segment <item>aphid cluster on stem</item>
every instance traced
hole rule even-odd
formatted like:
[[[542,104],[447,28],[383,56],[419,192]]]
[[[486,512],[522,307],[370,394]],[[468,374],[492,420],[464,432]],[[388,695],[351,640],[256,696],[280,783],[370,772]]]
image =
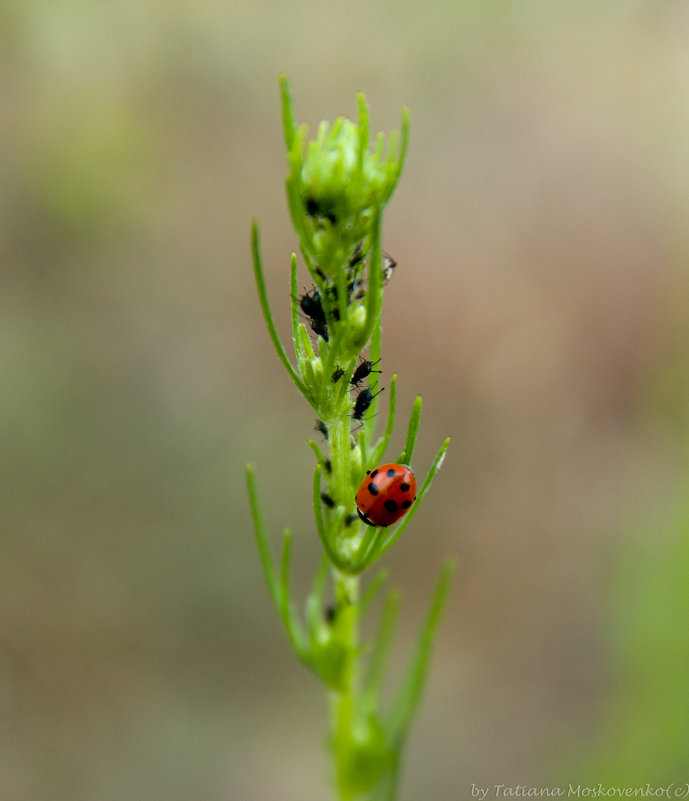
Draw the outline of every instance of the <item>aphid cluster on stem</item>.
[[[329,340],[329,335],[325,312],[322,303],[320,293],[317,287],[313,287],[309,292],[305,292],[299,299],[299,304],[302,311],[307,318],[309,318],[311,329],[319,336],[321,336],[327,343]],[[335,308],[333,311],[333,318],[339,321],[339,310]]]
[[[341,318],[338,300],[338,288],[319,267],[315,267],[314,271],[322,286],[314,286],[299,297],[299,305],[304,315],[308,318],[311,329],[327,343],[330,339],[330,334],[324,302],[324,296],[334,322],[339,322]],[[346,270],[346,305],[349,306],[354,302],[362,301],[366,295],[361,275],[367,255],[362,244],[359,243],[349,261]],[[397,262],[386,253],[383,257],[383,283],[389,281]]]

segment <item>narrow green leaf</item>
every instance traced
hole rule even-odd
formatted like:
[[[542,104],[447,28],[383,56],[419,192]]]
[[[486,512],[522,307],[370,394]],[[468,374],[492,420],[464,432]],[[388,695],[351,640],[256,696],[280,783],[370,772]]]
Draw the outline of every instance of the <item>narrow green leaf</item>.
[[[388,190],[386,197],[386,202],[396,187],[406,159],[408,148],[410,133],[410,113],[408,107],[402,108],[401,133],[401,144],[399,158],[395,170],[395,178]]]
[[[325,470],[325,458],[320,448],[317,443],[312,440],[308,440],[308,444],[316,456],[318,462]]]
[[[363,466],[370,465],[371,460],[368,453],[367,440],[363,429],[357,440],[361,450],[361,461]],[[362,476],[358,478],[362,481]],[[375,465],[371,465],[371,468]]]
[[[377,706],[376,701],[380,693],[383,679],[384,669],[395,625],[400,598],[399,592],[392,591],[387,594],[383,608],[378,632],[371,653],[368,672],[364,685],[364,692],[372,705]]]
[[[384,298],[384,294],[382,284],[382,250],[379,255],[381,260],[380,287],[380,305],[378,309],[378,322],[372,328],[369,350],[369,360],[374,363],[380,362],[381,357],[381,350],[382,328],[380,320],[382,313],[382,306]],[[367,444],[371,443],[376,423],[375,419],[378,405],[378,398],[376,394],[373,400],[365,419],[364,428],[365,437]],[[381,389],[380,380],[376,386],[371,388],[373,392],[378,393]],[[371,258],[378,258],[377,253],[372,252]],[[369,281],[377,280],[370,275]]]
[[[322,469],[320,463],[317,464],[314,472],[313,491],[313,500],[316,526],[318,534],[322,542],[327,553],[330,555],[331,550],[330,545],[326,538],[325,528],[322,510],[321,491],[321,481]]]
[[[367,801],[395,801],[398,797],[398,793],[397,789],[399,780],[400,766],[400,755],[397,753],[393,753],[389,769],[385,776],[378,783],[373,790],[369,800]]]
[[[391,131],[388,138],[387,166],[389,167],[391,176],[394,176],[398,166],[398,157],[400,136],[397,131]]]
[[[330,561],[340,569],[348,572],[351,566],[346,562],[337,554],[328,538],[325,526],[322,509],[322,503],[320,493],[322,469],[320,464],[317,464],[314,472],[313,493],[313,498],[314,512],[317,532]]]
[[[307,133],[307,127],[303,125],[296,130],[292,146],[288,151],[288,165],[290,171],[286,179],[286,195],[291,219],[299,240],[301,252],[307,268],[316,281],[316,274],[311,255],[312,233],[306,218],[303,202],[304,189],[301,174],[303,163],[303,148]]]
[[[383,435],[375,445],[372,455],[372,462],[375,466],[380,463],[388,446],[394,426],[396,406],[396,384],[397,376],[393,373],[389,389],[389,406],[385,430]],[[403,463],[398,459],[398,463]]]
[[[262,567],[271,598],[285,627],[290,642],[298,658],[306,664],[309,664],[309,654],[305,636],[293,612],[289,596],[289,579],[288,575],[291,539],[291,533],[287,529],[284,534],[280,578],[277,575],[270,552],[270,548],[262,518],[256,485],[253,465],[246,465],[246,478],[254,529]]]
[[[341,116],[336,118],[331,127],[327,121],[322,121],[320,124],[324,132],[321,138],[319,134],[319,140],[324,141],[328,137],[332,143],[335,141],[339,135],[345,118]]]
[[[370,255],[369,261],[368,290],[366,294],[366,327],[353,343],[355,349],[361,352],[371,337],[375,327],[380,325],[380,316],[382,305],[383,286],[382,271],[381,226],[381,210],[377,208],[372,225],[372,231]]]
[[[291,553],[291,531],[285,530],[283,538],[283,545],[281,565],[279,611],[293,649],[299,658],[308,665],[310,661],[310,655],[305,635],[295,615],[290,596],[289,565]]]
[[[419,429],[422,406],[422,399],[419,395],[415,400],[411,411],[405,444],[405,448],[396,461],[401,464],[411,465],[414,448]]]
[[[387,579],[388,575],[387,571],[381,570],[366,588],[362,594],[358,606],[358,613],[360,618],[372,601],[378,591]]]
[[[312,402],[312,395],[290,362],[279,338],[269,305],[266,289],[260,253],[258,224],[254,222],[252,226],[252,252],[255,278],[261,307],[271,340],[278,356],[282,362],[288,374],[295,384],[300,393],[310,402]]]
[[[298,328],[298,333],[300,344],[305,356],[305,359],[312,360],[315,358],[315,354],[313,350],[307,329],[303,323],[299,323]]]
[[[445,560],[442,567],[440,577],[434,593],[426,620],[421,630],[415,651],[405,678],[388,717],[388,729],[391,739],[400,752],[407,731],[418,706],[427,674],[433,643],[447,598],[455,565],[452,560]]]
[[[379,361],[381,358],[381,349],[382,327],[380,324],[373,327],[369,350],[369,360],[374,363]],[[384,293],[381,302],[381,311],[382,309],[382,304],[384,297]]]
[[[385,135],[381,130],[378,134],[376,138],[376,144],[373,156],[374,163],[380,163],[382,157],[385,140]]]
[[[287,150],[291,150],[295,135],[296,126],[295,124],[289,82],[286,75],[282,74],[279,78],[282,112],[283,131]]]
[[[290,529],[285,529],[283,536],[283,542],[280,579],[280,605],[283,616],[285,618],[290,598],[289,595],[289,564],[291,553],[291,543],[292,537]]]
[[[306,247],[310,240],[304,217],[303,202],[301,196],[301,182],[300,178],[301,164],[300,158],[289,153],[288,160],[291,172],[285,179],[285,185],[288,207],[292,221],[300,243],[301,254],[305,256]]]
[[[325,603],[325,592],[327,576],[330,563],[326,554],[324,553],[321,558],[318,569],[315,574],[312,588],[307,600],[306,611],[309,628],[313,636],[319,626],[323,625],[323,614]]]
[[[383,536],[381,527],[366,526],[366,529],[359,545],[354,561],[354,568],[355,572],[360,572],[368,564],[367,559],[369,555],[374,548],[377,540]]]
[[[280,591],[277,577],[273,563],[261,513],[256,485],[253,465],[246,465],[246,479],[252,517],[261,564],[272,601],[279,612],[280,609]]]
[[[291,315],[293,341],[295,349],[295,354],[299,363],[304,357],[304,353],[300,342],[298,333],[299,319],[299,296],[297,278],[297,260],[296,255],[294,252],[291,257],[290,274]]]

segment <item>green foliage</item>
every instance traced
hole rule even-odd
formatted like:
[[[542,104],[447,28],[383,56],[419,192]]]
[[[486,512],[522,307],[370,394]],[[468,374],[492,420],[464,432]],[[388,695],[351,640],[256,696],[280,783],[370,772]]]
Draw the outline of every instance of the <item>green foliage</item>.
[[[406,155],[409,132],[408,112],[403,110],[401,132],[390,134],[385,157],[385,137],[380,134],[371,153],[367,103],[358,95],[358,123],[340,117],[332,126],[323,121],[314,140],[307,143],[307,127],[296,126],[287,79],[280,81],[284,135],[288,153],[287,199],[302,256],[315,284],[311,291],[298,298],[297,257],[292,253],[290,272],[293,364],[278,336],[269,304],[261,259],[258,224],[252,228],[252,256],[259,301],[272,343],[291,380],[316,414],[327,452],[315,441],[308,440],[316,458],[313,482],[314,526],[323,547],[323,557],[301,617],[291,599],[289,577],[291,534],[285,530],[279,567],[274,561],[262,518],[253,466],[247,467],[247,484],[258,549],[269,592],[297,657],[314,671],[331,693],[331,746],[334,762],[333,783],[340,801],[362,797],[394,799],[403,745],[421,696],[432,645],[449,588],[453,564],[445,564],[407,674],[389,710],[381,709],[380,691],[398,603],[397,593],[386,594],[379,630],[374,642],[366,646],[359,641],[359,621],[386,577],[380,573],[362,593],[359,574],[371,567],[393,544],[413,518],[443,460],[450,440],[443,442],[408,513],[397,524],[387,528],[362,525],[355,512],[354,496],[367,471],[381,462],[392,437],[396,408],[396,375],[390,381],[387,419],[382,436],[374,438],[377,387],[351,385],[358,364],[367,360],[375,364],[381,359],[381,312],[387,279],[381,240],[382,213],[398,181]],[[404,448],[397,461],[410,466],[421,418],[421,397],[412,406]],[[327,607],[325,599],[330,574],[335,602]],[[317,340],[314,346],[299,312],[308,318]],[[352,416],[361,392],[365,392],[363,413]]]

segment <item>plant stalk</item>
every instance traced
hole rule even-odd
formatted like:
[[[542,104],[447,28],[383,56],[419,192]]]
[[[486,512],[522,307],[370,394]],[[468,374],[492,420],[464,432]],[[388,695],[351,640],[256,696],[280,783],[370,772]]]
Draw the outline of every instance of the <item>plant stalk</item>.
[[[356,721],[358,677],[357,673],[358,635],[358,605],[360,580],[358,576],[347,575],[333,568],[333,575],[337,605],[336,630],[339,643],[343,649],[345,664],[342,675],[342,688],[338,691],[332,691],[330,695],[331,734],[335,766],[335,782],[337,797],[342,801],[351,801],[352,797],[346,781],[341,781],[348,771],[351,754],[352,735],[356,727]]]

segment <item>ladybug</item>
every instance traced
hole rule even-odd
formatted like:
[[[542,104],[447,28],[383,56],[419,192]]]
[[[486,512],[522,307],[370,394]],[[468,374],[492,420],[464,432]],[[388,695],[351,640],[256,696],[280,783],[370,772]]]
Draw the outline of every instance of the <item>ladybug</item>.
[[[367,475],[355,496],[355,501],[360,519],[368,525],[376,527],[386,527],[395,523],[405,515],[416,499],[416,481],[412,470],[405,465],[393,464],[384,464],[371,471],[367,471]]]

